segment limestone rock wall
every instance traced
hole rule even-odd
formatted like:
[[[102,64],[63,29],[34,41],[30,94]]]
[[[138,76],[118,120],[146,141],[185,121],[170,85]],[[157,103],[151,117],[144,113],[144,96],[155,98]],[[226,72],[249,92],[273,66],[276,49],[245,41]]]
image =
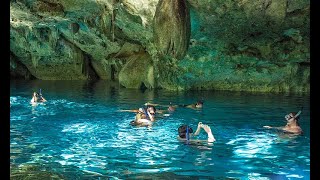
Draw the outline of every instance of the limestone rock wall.
[[[180,59],[184,57],[188,49],[190,37],[190,16],[189,9],[187,5],[185,0],[160,0],[157,6],[156,12],[154,18],[154,43],[159,52],[160,56],[168,55],[175,58]]]
[[[12,78],[39,79],[103,79],[118,82],[128,88],[140,88],[142,84],[148,88],[162,88],[175,90],[202,89],[249,91],[286,92],[309,92],[310,84],[310,27],[310,1],[304,0],[186,0],[184,4],[167,8],[167,13],[173,12],[171,19],[164,20],[169,17],[161,16],[156,8],[165,1],[153,0],[10,0],[10,70]],[[168,41],[163,44],[156,37],[166,37],[173,42],[181,40],[177,45],[172,47],[180,55],[165,57],[159,56],[162,50],[168,47]],[[186,25],[191,24],[191,33],[180,24],[167,31],[161,26],[161,22],[170,26],[170,20],[174,22],[182,22]],[[184,5],[189,11],[182,11]],[[184,47],[180,51],[178,47]]]
[[[144,52],[146,48],[151,42],[150,38],[152,37],[151,26],[157,1],[150,1],[146,4],[141,1],[125,0],[127,1],[105,0],[96,1],[88,0],[18,0],[10,2],[10,50],[15,59],[25,66],[27,71],[33,76],[38,79],[49,80],[103,79],[117,81],[119,73],[132,54],[142,51]],[[11,68],[12,74],[17,74],[19,69]],[[154,5],[154,10],[147,8]],[[25,76],[27,80],[29,76]]]
[[[191,12],[191,37],[189,49],[185,58],[177,62],[177,68],[172,68],[178,78],[174,79],[167,77],[167,87],[171,89],[205,89],[251,91],[284,92],[309,92],[310,88],[310,18],[310,2],[306,0],[220,0],[213,1],[199,0],[189,0]]]

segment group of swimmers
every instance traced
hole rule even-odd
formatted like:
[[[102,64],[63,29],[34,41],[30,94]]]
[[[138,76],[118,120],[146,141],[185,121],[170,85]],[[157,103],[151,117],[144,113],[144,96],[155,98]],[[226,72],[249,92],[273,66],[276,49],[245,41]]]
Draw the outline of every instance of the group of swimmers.
[[[182,107],[194,109],[201,109],[203,106],[203,101],[200,100],[195,103],[186,105],[172,105],[172,103],[169,104],[167,109],[165,110],[160,110],[156,111],[155,106],[161,106],[163,105],[147,103],[145,105],[146,107],[139,108],[138,110],[122,110],[120,111],[132,112],[136,112],[136,115],[134,120],[130,122],[131,125],[138,126],[146,126],[150,127],[155,120],[155,118],[156,112],[159,114],[171,113],[175,111],[177,107]],[[204,129],[208,136],[208,138],[206,141],[210,142],[214,142],[215,140],[210,127],[208,125],[204,124],[200,122],[199,121],[197,129],[195,133],[193,133],[193,130],[190,126],[186,125],[181,125],[178,129],[178,139],[183,141],[194,142],[199,142],[202,140],[197,140],[192,137],[194,137],[200,134],[201,129]]]
[[[163,114],[166,112],[172,113],[178,107],[185,107],[195,109],[201,109],[203,106],[203,101],[197,101],[196,103],[187,105],[175,105],[169,104],[167,110],[160,110],[156,111],[156,110],[155,106],[162,106],[158,104],[154,104],[146,103],[145,105],[146,107],[139,108],[138,110],[120,110],[123,111],[132,112],[136,112],[135,120],[131,121],[130,124],[136,126],[146,126],[150,127],[155,120],[156,112],[159,114]],[[187,125],[181,125],[178,129],[178,140],[195,141],[200,141],[198,140],[194,140],[193,137],[198,135],[202,128],[206,132],[208,136],[207,141],[210,142],[214,142],[215,140],[210,127],[205,124],[201,124],[203,123],[199,121],[197,129],[195,133],[193,133],[193,129]],[[303,132],[299,124],[299,118],[301,111],[297,112],[299,113],[291,112],[285,116],[286,121],[286,125],[279,127],[263,126],[264,128],[281,130],[285,133],[289,133],[297,135],[302,134]]]
[[[175,111],[177,107],[182,107],[194,109],[201,109],[203,106],[203,102],[204,101],[200,100],[193,104],[183,105],[174,105],[171,103],[169,104],[167,109],[163,110],[156,110],[155,106],[163,106],[163,105],[147,103],[143,104],[146,106],[138,109],[132,110],[119,110],[125,112],[132,112],[136,113],[135,119],[129,123],[134,126],[145,126],[150,127],[156,119],[156,113],[164,115],[166,113],[171,113]],[[202,128],[206,133],[207,133],[208,137],[205,141],[214,143],[215,139],[209,126],[200,122],[199,122],[195,133],[193,133],[193,129],[189,126],[184,124],[184,125],[179,126],[178,131],[178,139],[183,141],[194,142],[198,142],[202,140],[196,140],[192,137],[198,136]],[[278,127],[264,126],[264,128],[281,130],[286,133],[290,133],[298,135],[303,133],[303,132],[299,124],[299,118],[301,111],[297,112],[299,113],[292,112],[285,116],[286,122],[287,122],[285,126]],[[30,103],[46,102],[47,100],[43,97],[40,89],[40,93],[34,92]]]

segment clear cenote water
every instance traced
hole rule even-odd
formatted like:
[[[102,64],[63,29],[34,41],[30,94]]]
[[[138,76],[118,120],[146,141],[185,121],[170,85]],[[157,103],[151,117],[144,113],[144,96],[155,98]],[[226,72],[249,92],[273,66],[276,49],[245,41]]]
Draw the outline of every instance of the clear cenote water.
[[[10,90],[10,163],[12,167],[22,167],[28,165],[33,165],[41,167],[48,171],[60,174],[66,179],[87,179],[112,178],[117,179],[138,178],[179,179],[206,178],[210,177],[219,178],[252,179],[310,179],[310,96],[306,94],[285,94],[249,93],[214,91],[201,91],[173,92],[161,90],[156,91],[148,90],[144,91],[124,89],[104,81],[93,82],[83,81],[11,81]],[[169,116],[157,120],[151,128],[129,126],[129,122],[134,119],[134,113],[118,111],[122,109],[137,109],[147,102],[166,104],[170,102],[177,104],[189,104],[203,98],[205,102],[202,110],[179,108]],[[209,125],[217,141],[212,144],[187,145],[177,140],[177,129],[182,124],[188,124],[195,130],[199,121]],[[284,116],[292,111],[298,111],[303,105],[303,111],[299,122],[305,134],[298,136],[289,136],[276,131],[262,128],[263,125],[278,126],[286,125]],[[33,107],[30,103],[33,91],[38,91],[39,87],[48,102]],[[206,139],[206,132],[201,132],[198,139]]]

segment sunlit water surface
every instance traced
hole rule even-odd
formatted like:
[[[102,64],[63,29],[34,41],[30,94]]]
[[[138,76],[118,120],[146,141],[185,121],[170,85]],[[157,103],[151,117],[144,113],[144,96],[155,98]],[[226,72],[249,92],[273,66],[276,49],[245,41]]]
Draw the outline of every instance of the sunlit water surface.
[[[38,164],[69,179],[84,178],[90,174],[95,178],[112,178],[117,179],[155,177],[162,179],[205,177],[211,177],[245,179],[310,179],[310,96],[303,94],[296,95],[228,92],[214,91],[204,91],[182,92],[130,90],[111,85],[107,82],[65,81],[11,81],[10,102],[10,163],[19,167],[29,164]],[[204,108],[200,111],[182,108],[178,109],[169,116],[158,119],[151,128],[129,126],[129,122],[134,119],[134,113],[118,111],[122,109],[137,109],[147,102],[166,104],[170,102],[177,104],[188,104],[204,98]],[[212,144],[187,145],[177,140],[177,128],[182,124],[189,124],[195,131],[198,121],[209,124],[217,141]],[[300,122],[304,135],[292,137],[276,131],[262,128],[263,125],[280,126],[285,125],[284,115],[292,111],[297,111],[303,106]],[[34,106],[29,103],[33,92],[40,88],[48,102]],[[206,139],[206,133],[202,131],[198,139]]]

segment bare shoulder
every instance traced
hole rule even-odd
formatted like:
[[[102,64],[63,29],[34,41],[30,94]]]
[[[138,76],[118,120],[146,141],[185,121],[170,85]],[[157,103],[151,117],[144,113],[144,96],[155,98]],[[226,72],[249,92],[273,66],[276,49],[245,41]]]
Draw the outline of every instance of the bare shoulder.
[[[297,126],[299,127],[290,128],[286,127],[282,129],[285,131],[291,133],[298,134],[302,134],[303,132],[301,128],[302,127]]]

